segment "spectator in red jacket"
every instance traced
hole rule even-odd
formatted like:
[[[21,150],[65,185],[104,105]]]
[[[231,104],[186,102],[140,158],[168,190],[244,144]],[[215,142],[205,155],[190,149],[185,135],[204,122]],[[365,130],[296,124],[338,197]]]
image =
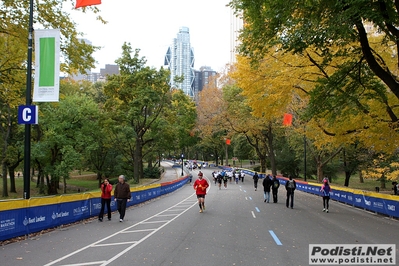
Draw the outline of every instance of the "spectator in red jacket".
[[[102,222],[104,213],[105,204],[107,205],[108,219],[109,220],[111,220],[111,208],[110,204],[111,200],[111,193],[113,188],[111,183],[110,185],[110,183],[108,178],[107,177],[101,185],[101,208],[99,216],[99,221]]]

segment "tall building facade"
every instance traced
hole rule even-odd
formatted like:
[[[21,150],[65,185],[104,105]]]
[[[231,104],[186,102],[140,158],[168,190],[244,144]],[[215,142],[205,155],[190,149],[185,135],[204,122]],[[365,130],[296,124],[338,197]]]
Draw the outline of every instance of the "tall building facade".
[[[196,96],[200,91],[201,91],[208,86],[212,86],[216,87],[217,86],[217,82],[216,78],[217,72],[213,70],[212,69],[212,68],[208,66],[203,66],[199,68],[201,69],[195,71],[195,75],[194,86]]]
[[[176,39],[174,37],[172,45],[168,49],[164,61],[164,65],[169,67],[170,73],[171,73],[170,82],[171,87],[181,89],[187,95],[193,98],[195,97],[194,82],[195,76],[194,69],[194,55],[193,50],[190,43],[190,35],[188,27],[181,27],[178,34]],[[175,81],[176,77],[182,77],[184,81]]]
[[[240,14],[236,14],[234,10],[232,9],[231,8],[230,15],[230,64],[232,64],[236,63],[236,59],[237,49],[240,44],[239,38],[240,32],[243,28],[244,24],[243,22],[242,15]]]

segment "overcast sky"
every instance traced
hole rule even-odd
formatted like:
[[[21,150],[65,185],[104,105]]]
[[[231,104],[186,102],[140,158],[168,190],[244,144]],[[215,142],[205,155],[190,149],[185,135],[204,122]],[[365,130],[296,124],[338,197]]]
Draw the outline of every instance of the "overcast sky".
[[[133,49],[137,48],[141,49],[141,55],[147,58],[147,64],[157,68],[163,65],[165,53],[182,26],[189,27],[190,31],[191,44],[194,49],[195,63],[196,70],[205,65],[210,67],[219,72],[230,59],[230,8],[225,6],[230,0],[147,0],[143,1],[137,0],[102,0],[102,4],[97,6],[101,9],[101,16],[109,23],[105,25],[95,20],[95,15],[87,14],[72,10],[71,14],[73,19],[78,25],[78,30],[85,34],[84,38],[88,39],[96,46],[100,46],[101,50],[94,54],[97,64],[93,71],[97,72],[107,64],[112,64],[121,54],[121,47],[124,42],[130,42]]]

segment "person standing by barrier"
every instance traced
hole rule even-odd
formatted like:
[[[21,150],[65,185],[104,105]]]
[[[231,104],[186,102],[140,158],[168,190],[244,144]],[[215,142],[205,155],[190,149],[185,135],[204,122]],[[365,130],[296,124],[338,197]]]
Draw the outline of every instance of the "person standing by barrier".
[[[196,193],[200,210],[199,212],[202,213],[204,210],[205,212],[205,200],[206,190],[209,186],[209,185],[206,179],[203,179],[203,175],[198,174],[198,179],[195,181],[193,186],[196,191]]]
[[[127,203],[128,202],[130,201],[131,197],[130,187],[128,183],[126,183],[126,180],[124,175],[120,175],[118,179],[118,183],[115,188],[114,193],[115,200],[117,203],[117,208],[120,215],[120,222],[124,222],[123,221],[125,215]]]
[[[104,213],[105,205],[107,205],[107,208],[108,220],[111,220],[111,208],[110,204],[111,200],[111,193],[113,188],[111,183],[110,185],[110,183],[108,178],[105,178],[104,182],[101,185],[101,208],[99,216],[99,221],[102,222]]]
[[[289,208],[289,204],[291,199],[291,203],[290,205],[291,209],[293,209],[294,199],[294,192],[296,188],[296,184],[295,180],[292,179],[292,176],[290,176],[288,181],[287,181],[285,186],[287,193],[286,203],[286,207]]]
[[[323,202],[323,212],[329,213],[329,204],[331,188],[330,186],[327,178],[324,178],[323,183],[323,184],[320,190],[322,194]]]
[[[254,183],[254,184],[255,191],[257,191],[257,189],[259,177],[256,171],[253,177]]]
[[[273,176],[272,183],[272,191],[273,199],[273,203],[277,203],[278,201],[278,190],[280,186],[280,182],[279,181],[276,177],[277,176]]]
[[[269,203],[270,199],[270,189],[272,185],[272,180],[271,180],[269,175],[265,175],[267,176],[264,178],[262,185],[263,183],[264,191],[264,202],[265,202]]]

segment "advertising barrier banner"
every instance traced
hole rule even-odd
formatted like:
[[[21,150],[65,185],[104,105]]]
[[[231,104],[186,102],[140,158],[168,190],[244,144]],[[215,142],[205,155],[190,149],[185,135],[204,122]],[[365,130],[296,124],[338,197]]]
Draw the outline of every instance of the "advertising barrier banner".
[[[32,198],[28,200],[22,200],[0,201],[0,241],[41,231],[42,230],[53,228],[61,225],[75,222],[95,216],[99,214],[101,207],[101,203],[100,192],[90,193],[66,195],[54,197],[40,198]],[[130,189],[132,197],[127,206],[136,205],[174,191],[183,186],[188,182],[190,176],[186,176],[175,181],[150,185],[143,187]],[[116,211],[116,204],[112,197],[111,202],[111,210]]]

